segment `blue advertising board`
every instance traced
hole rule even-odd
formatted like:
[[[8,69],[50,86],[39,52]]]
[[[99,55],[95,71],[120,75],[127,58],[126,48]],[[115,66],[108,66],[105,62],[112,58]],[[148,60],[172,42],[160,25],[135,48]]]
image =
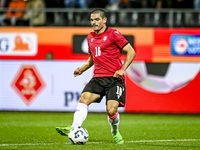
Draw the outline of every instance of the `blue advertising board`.
[[[186,56],[200,56],[200,35],[172,35],[171,38],[171,54],[177,56],[183,55]]]

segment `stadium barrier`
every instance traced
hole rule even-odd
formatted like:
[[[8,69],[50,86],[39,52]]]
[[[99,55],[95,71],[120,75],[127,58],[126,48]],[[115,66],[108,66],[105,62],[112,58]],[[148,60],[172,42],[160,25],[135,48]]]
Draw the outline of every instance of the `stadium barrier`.
[[[200,14],[199,10],[191,9],[151,9],[143,8],[141,9],[136,8],[132,9],[121,9],[114,11],[110,10],[106,10],[107,14],[108,20],[107,22],[108,26],[117,27],[168,27],[166,28],[183,27],[187,28],[194,27],[200,27]],[[84,27],[89,27],[90,25],[89,19],[90,13],[95,9],[79,9],[73,8],[75,9],[59,8],[47,8],[43,9],[31,9],[17,10],[19,11],[28,12],[30,16],[28,26],[32,27],[34,26],[33,21],[33,12],[45,12],[46,16],[46,23],[42,26],[68,26],[75,27],[73,26]],[[0,8],[0,14],[6,13],[7,9],[5,8]],[[20,26],[26,26],[28,25],[23,25],[23,21],[17,24]]]

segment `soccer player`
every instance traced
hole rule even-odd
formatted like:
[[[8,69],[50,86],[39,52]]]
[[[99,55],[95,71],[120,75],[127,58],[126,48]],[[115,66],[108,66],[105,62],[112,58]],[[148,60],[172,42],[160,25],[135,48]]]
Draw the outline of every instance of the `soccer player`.
[[[116,30],[106,26],[107,19],[105,11],[101,9],[96,9],[91,13],[90,18],[91,25],[94,31],[89,34],[87,38],[89,47],[89,57],[85,64],[79,68],[74,71],[74,77],[81,75],[85,71],[94,65],[94,73],[93,77],[85,87],[82,92],[74,117],[72,125],[67,127],[56,127],[56,130],[62,135],[68,136],[68,134],[73,127],[77,126],[81,126],[85,120],[87,116],[88,111],[88,107],[91,103],[95,102],[99,103],[104,96],[106,96],[106,106],[107,110],[108,120],[111,126],[111,132],[113,136],[114,140],[116,144],[123,144],[124,140],[119,132],[118,127],[120,121],[120,117],[118,111],[118,107],[125,107],[125,96],[126,92],[125,85],[124,81],[125,79],[124,75],[125,71],[131,63],[136,55],[135,51],[128,41],[124,37],[120,32]],[[122,65],[121,58],[120,60],[122,50],[126,52],[126,58],[124,63]]]

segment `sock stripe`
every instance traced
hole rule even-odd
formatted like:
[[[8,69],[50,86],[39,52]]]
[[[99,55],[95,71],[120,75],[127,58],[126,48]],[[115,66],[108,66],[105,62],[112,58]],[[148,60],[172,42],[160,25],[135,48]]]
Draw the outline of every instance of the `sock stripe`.
[[[118,115],[120,113],[117,112],[114,116],[109,116],[109,115],[107,116],[111,119],[115,119]]]

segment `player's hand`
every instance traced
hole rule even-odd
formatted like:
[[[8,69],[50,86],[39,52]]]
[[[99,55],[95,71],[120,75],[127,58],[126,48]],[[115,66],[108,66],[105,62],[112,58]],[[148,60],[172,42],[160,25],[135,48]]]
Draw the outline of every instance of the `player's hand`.
[[[74,71],[74,77],[75,77],[82,74],[81,70],[78,68]]]
[[[120,78],[124,75],[125,71],[120,69],[121,70],[117,70],[114,75],[114,77],[119,78]]]

